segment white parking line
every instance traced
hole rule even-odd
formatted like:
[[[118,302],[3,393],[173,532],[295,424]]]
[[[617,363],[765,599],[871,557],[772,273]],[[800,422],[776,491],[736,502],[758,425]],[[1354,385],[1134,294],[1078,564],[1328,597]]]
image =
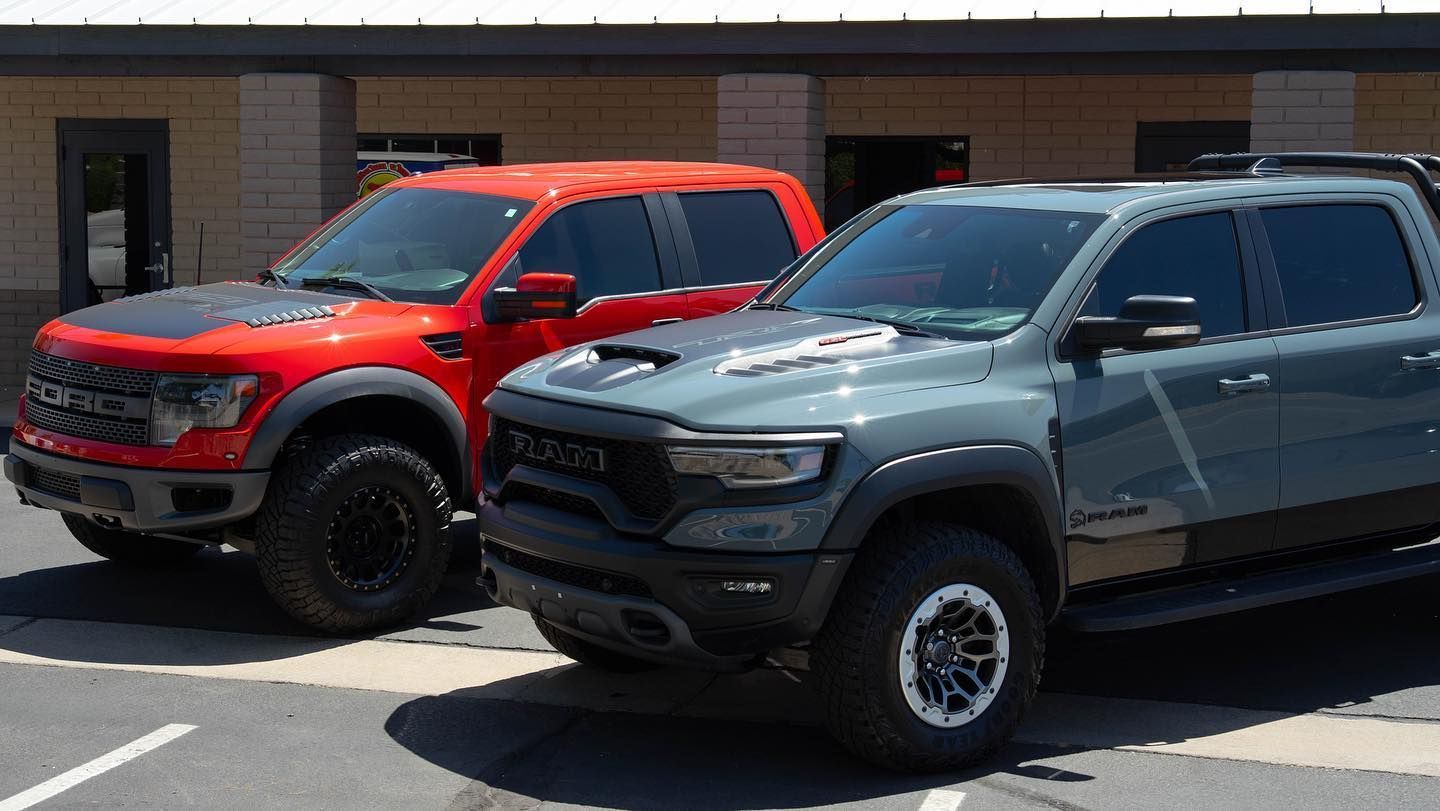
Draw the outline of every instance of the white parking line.
[[[919,807],[919,811],[956,811],[964,801],[966,794],[963,792],[944,789],[934,789],[929,792]]]
[[[198,727],[184,724],[170,724],[113,751],[0,802],[0,811],[22,811],[57,795],[87,780],[117,767],[180,737]]]

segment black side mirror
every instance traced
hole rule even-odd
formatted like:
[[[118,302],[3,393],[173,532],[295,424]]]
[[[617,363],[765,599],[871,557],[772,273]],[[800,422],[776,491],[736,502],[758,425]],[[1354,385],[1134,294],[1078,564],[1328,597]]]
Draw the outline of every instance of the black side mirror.
[[[1202,337],[1199,306],[1193,297],[1138,295],[1127,299],[1116,317],[1085,316],[1075,319],[1073,333],[1077,347],[1081,352],[1093,354],[1112,348],[1136,350],[1182,347],[1196,344]]]
[[[569,274],[533,272],[521,275],[517,281],[515,288],[498,288],[493,291],[493,298],[498,316],[504,321],[544,318],[574,318],[577,310],[576,278]]]

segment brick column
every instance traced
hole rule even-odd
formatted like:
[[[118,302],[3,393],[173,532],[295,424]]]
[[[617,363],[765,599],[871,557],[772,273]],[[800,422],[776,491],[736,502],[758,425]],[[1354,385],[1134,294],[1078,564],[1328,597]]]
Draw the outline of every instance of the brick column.
[[[1354,149],[1355,111],[1355,73],[1342,71],[1269,71],[1255,74],[1253,78],[1251,151],[1350,151]]]
[[[321,74],[246,74],[240,78],[240,205],[243,271],[248,274],[265,267],[319,225],[355,199],[356,123],[356,98],[353,80]]]
[[[720,77],[717,84],[717,107],[718,129],[717,160],[725,162],[774,168],[795,175],[806,188],[818,208],[823,202],[825,174],[825,95],[822,81],[814,76],[799,74],[728,74]]]

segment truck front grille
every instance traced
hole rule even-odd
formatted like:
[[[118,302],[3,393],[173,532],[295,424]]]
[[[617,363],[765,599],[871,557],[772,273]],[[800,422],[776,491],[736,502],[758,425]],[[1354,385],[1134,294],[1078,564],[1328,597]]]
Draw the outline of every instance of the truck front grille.
[[[31,466],[26,472],[26,484],[37,490],[73,501],[80,501],[80,480],[78,475]]]
[[[654,594],[645,582],[634,577],[546,559],[488,540],[485,548],[505,563],[530,574],[575,587],[591,591],[652,599]]]
[[[603,484],[614,493],[634,517],[647,520],[659,520],[670,512],[676,503],[677,477],[664,446],[655,443],[610,439],[566,432],[516,422],[496,416],[489,444],[497,474],[503,479],[516,464]],[[603,454],[603,469],[597,471],[593,465],[570,464],[560,458],[565,454],[521,453],[516,444],[539,448],[548,441],[560,449],[577,446],[583,449],[599,449]],[[525,438],[527,443],[515,443],[517,433]]]
[[[152,396],[157,376],[155,372],[114,367],[71,360],[35,351],[31,355],[26,387],[25,419],[37,427],[75,437],[129,445],[144,445],[148,443],[149,400]]]

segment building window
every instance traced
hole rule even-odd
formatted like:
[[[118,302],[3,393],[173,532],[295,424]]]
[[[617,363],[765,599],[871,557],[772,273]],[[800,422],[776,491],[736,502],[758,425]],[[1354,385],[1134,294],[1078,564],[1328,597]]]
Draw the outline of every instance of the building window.
[[[1143,173],[1185,171],[1191,160],[1203,154],[1245,152],[1250,149],[1250,121],[1203,121],[1199,122],[1137,122],[1135,170]]]
[[[365,133],[358,136],[357,152],[400,152],[454,154],[465,155],[475,158],[479,165],[500,165],[500,135],[432,134],[377,134]]]
[[[868,137],[834,136],[826,139],[826,185],[825,218],[827,230],[833,229],[869,206],[899,194],[939,185],[965,182],[968,178],[968,136],[932,137]]]

